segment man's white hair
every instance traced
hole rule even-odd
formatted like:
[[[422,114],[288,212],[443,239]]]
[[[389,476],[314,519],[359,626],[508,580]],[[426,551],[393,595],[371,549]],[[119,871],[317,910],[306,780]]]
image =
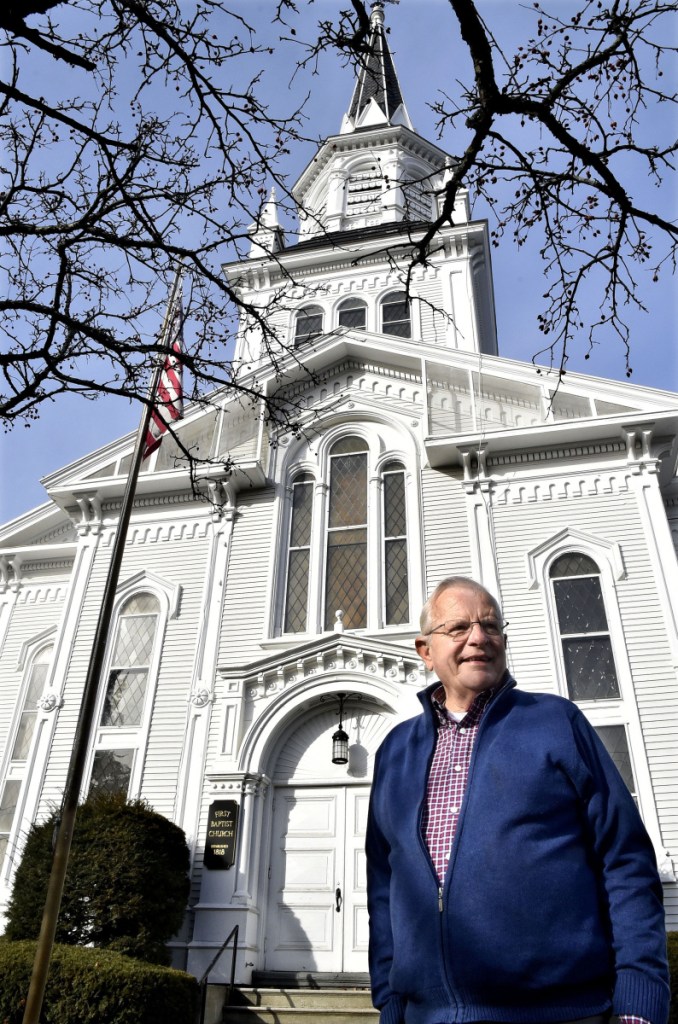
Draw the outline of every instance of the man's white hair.
[[[444,578],[435,588],[422,608],[420,619],[420,627],[421,635],[427,635],[437,625],[433,621],[433,607],[440,596],[451,589],[463,589],[470,590],[485,596],[496,610],[499,621],[503,620],[502,610],[497,599],[481,584],[469,577],[455,575]]]

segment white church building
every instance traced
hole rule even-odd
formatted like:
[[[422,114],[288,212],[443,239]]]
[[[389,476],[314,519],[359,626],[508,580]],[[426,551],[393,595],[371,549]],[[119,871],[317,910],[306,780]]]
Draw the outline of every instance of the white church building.
[[[499,354],[487,223],[471,219],[465,195],[430,260],[405,285],[411,239],[423,236],[450,164],[448,155],[412,128],[386,42],[381,4],[372,11],[374,55],[360,73],[340,131],[324,142],[295,185],[301,221],[297,239],[284,238],[273,197],[252,234],[250,256],[223,269],[245,300],[263,306],[280,290],[286,295],[271,324],[287,344],[272,359],[254,325],[242,322],[235,354],[261,387],[299,409],[300,431],[276,426],[226,393],[209,408],[191,408],[179,428],[184,444],[233,468],[209,468],[210,502],[194,496],[175,442],[167,437],[139,477],[83,791],[106,786],[143,799],[184,828],[192,853],[192,890],[184,929],[174,942],[174,962],[199,976],[236,923],[241,928],[235,978],[248,984],[253,971],[339,976],[367,971],[367,931],[363,839],[374,751],[395,723],[420,711],[415,694],[429,681],[413,647],[422,602],[444,575],[470,574],[500,598],[508,625],[510,669],[523,689],[559,693],[579,704],[614,757],[652,836],[665,886],[667,926],[678,929],[678,395],[569,372],[564,379]],[[128,435],[44,478],[48,501],[0,528],[0,913],[6,905],[26,830],[60,801],[133,442]],[[228,957],[215,968],[213,981],[228,973]],[[348,749],[335,763],[332,744]]]

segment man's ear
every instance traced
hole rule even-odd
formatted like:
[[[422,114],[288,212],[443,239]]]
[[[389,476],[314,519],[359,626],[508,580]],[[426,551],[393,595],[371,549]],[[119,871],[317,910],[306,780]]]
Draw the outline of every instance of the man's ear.
[[[420,657],[428,669],[432,668],[431,661],[429,638],[426,636],[420,635],[415,640],[415,647]]]

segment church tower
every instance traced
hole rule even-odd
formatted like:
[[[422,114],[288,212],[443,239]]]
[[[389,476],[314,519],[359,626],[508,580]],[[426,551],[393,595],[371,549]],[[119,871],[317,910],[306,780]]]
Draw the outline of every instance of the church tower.
[[[338,134],[326,138],[291,190],[297,206],[299,228],[297,241],[284,245],[273,194],[264,207],[258,224],[252,227],[249,260],[228,265],[225,272],[246,301],[266,310],[283,288],[288,294],[284,310],[269,319],[280,349],[305,347],[309,342],[345,327],[418,341],[426,335],[445,348],[496,355],[497,347],[489,245],[486,222],[470,220],[468,195],[462,190],[451,223],[440,231],[425,266],[408,275],[413,246],[436,216],[451,157],[414,131],[385,34],[383,3],[372,4],[369,51],[360,65],[350,102]],[[256,363],[270,346],[254,324],[243,322],[236,351],[236,365]]]

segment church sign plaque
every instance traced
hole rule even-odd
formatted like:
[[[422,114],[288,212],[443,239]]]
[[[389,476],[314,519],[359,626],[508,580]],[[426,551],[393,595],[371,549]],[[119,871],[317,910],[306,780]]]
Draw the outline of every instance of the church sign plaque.
[[[204,866],[210,869],[228,869],[234,864],[237,833],[238,811],[237,801],[229,800],[224,801],[214,801],[210,806],[208,818],[207,832],[204,857]]]

